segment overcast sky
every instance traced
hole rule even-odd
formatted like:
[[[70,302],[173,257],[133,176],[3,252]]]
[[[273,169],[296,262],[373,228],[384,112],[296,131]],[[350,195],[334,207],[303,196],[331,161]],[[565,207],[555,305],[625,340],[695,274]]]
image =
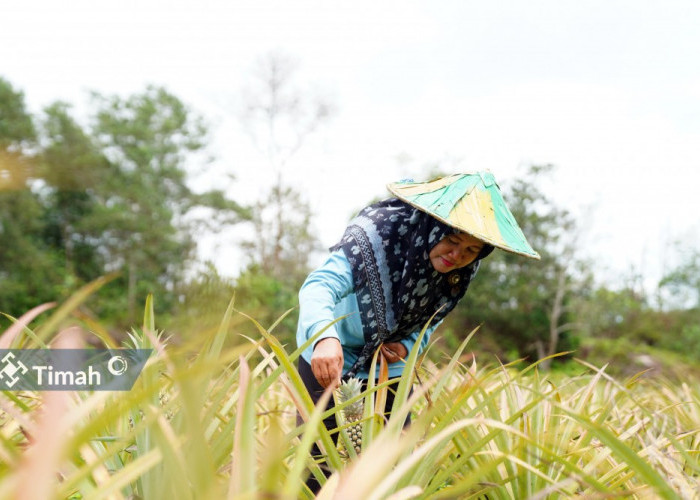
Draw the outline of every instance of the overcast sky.
[[[423,165],[449,159],[455,170],[490,169],[504,187],[531,162],[554,163],[558,170],[547,186],[555,200],[578,215],[585,232],[581,251],[595,258],[600,277],[617,277],[634,269],[655,282],[672,259],[671,244],[680,237],[697,247],[700,243],[700,3],[696,1],[534,0],[526,1],[288,1],[24,0],[0,3],[0,74],[25,93],[32,112],[59,98],[84,107],[88,90],[125,94],[140,91],[149,83],[162,85],[206,116],[215,127],[212,149],[218,159],[201,185],[222,186],[227,172],[238,176],[232,194],[253,199],[269,181],[263,164],[234,116],[241,91],[257,57],[278,49],[300,60],[297,82],[312,84],[335,101],[339,113],[289,164],[289,176],[319,214],[315,223],[324,246],[339,238],[349,214],[372,197],[385,194],[384,184],[409,175],[419,177]],[[206,239],[205,255],[216,251],[222,269],[234,272],[238,258],[230,233]]]

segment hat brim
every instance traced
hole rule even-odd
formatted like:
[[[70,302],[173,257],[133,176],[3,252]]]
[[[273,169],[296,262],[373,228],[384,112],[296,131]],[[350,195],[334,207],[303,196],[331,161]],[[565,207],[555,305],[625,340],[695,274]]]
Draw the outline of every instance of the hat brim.
[[[387,185],[388,190],[396,197],[446,224],[507,252],[538,260],[540,256],[530,245],[504,201],[499,188],[491,172],[476,172],[478,173],[456,174],[426,183],[400,182]]]

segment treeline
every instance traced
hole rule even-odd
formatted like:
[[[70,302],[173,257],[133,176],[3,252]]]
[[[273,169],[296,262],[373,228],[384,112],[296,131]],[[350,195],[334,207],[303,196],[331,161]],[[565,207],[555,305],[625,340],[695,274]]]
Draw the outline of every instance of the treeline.
[[[65,300],[81,286],[103,275],[114,276],[80,311],[86,321],[97,317],[116,337],[138,322],[145,295],[154,294],[161,326],[181,340],[216,328],[232,295],[238,308],[268,327],[297,303],[296,293],[309,269],[309,256],[320,248],[311,228],[312,215],[304,198],[284,182],[281,165],[286,164],[305,136],[332,115],[329,104],[316,101],[315,107],[300,111],[304,96],[285,94],[291,71],[284,61],[273,57],[260,67],[258,82],[262,93],[248,101],[246,120],[252,122],[258,114],[268,130],[280,130],[279,123],[304,124],[288,148],[275,136],[258,137],[269,157],[273,181],[265,198],[249,207],[229,198],[223,190],[195,192],[189,187],[188,166],[204,161],[209,134],[204,120],[164,88],[152,87],[127,97],[92,94],[87,118],[77,120],[69,103],[56,102],[33,116],[27,109],[23,93],[0,78],[0,311],[17,317],[40,303]],[[689,366],[700,357],[700,250],[689,249],[681,265],[660,281],[658,293],[647,295],[641,287],[632,284],[613,289],[597,284],[596,261],[584,260],[577,243],[577,220],[555,204],[538,186],[550,166],[534,166],[504,189],[507,202],[542,259],[539,263],[496,251],[485,262],[461,305],[442,325],[435,337],[448,348],[455,347],[474,326],[482,325],[473,347],[496,354],[505,361],[527,356],[531,360],[570,350],[596,363],[617,361],[617,368],[634,369],[679,364]],[[256,237],[239,244],[249,257],[237,278],[222,277],[212,263],[197,263],[196,242],[201,231],[250,223]],[[294,310],[276,326],[277,336],[291,345],[297,316]],[[682,295],[693,299],[665,305],[649,297]],[[238,315],[234,327],[240,333],[255,333],[250,323]]]
[[[162,88],[152,87],[126,98],[93,94],[87,127],[76,121],[68,104],[59,102],[46,107],[38,117],[29,114],[22,93],[0,78],[0,280],[0,310],[16,316],[41,303],[65,299],[80,286],[100,276],[116,273],[114,281],[102,289],[90,303],[93,313],[123,328],[135,322],[146,294],[155,293],[160,312],[170,312],[179,305],[187,271],[195,259],[195,241],[199,230],[214,224],[236,223],[249,216],[246,210],[219,190],[194,193],[187,184],[186,164],[204,149],[208,135],[203,120],[186,107],[179,99]]]
[[[238,117],[270,169],[270,184],[261,199],[247,206],[227,196],[224,188],[195,193],[191,188],[191,171],[207,172],[210,132],[205,119],[164,88],[151,86],[130,96],[91,94],[87,114],[77,119],[70,104],[56,101],[36,114],[29,113],[23,92],[1,77],[0,81],[0,312],[16,317],[41,303],[65,300],[82,286],[103,275],[112,278],[80,310],[86,320],[98,319],[118,337],[138,322],[145,296],[153,293],[160,326],[165,326],[177,340],[216,328],[234,293],[237,307],[269,326],[296,303],[297,290],[309,270],[308,259],[321,248],[311,228],[312,211],[302,195],[286,183],[282,168],[300,148],[303,142],[332,116],[335,108],[325,99],[296,85],[297,61],[283,54],[273,53],[259,59],[241,93],[245,98]],[[237,278],[222,277],[211,262],[198,262],[196,248],[201,234],[247,224],[252,237],[242,237],[229,252],[243,256]],[[283,320],[277,332],[288,340],[295,323],[294,313]],[[238,318],[243,333],[255,333],[249,324]],[[0,327],[8,325],[0,315]]]
[[[482,266],[467,295],[464,304],[445,326],[445,338],[454,346],[466,331],[481,324],[476,343],[485,351],[496,353],[502,361],[526,357],[531,361],[565,351],[572,351],[570,356],[588,360],[599,366],[610,362],[610,371],[632,374],[645,369],[666,369],[669,374],[682,375],[689,370],[700,371],[700,248],[678,247],[680,265],[666,274],[652,291],[644,287],[641,275],[619,276],[614,280],[621,284],[614,288],[601,284],[600,272],[605,269],[605,256],[586,257],[580,246],[581,232],[578,221],[567,211],[556,205],[538,186],[553,166],[532,166],[520,178],[506,187],[504,196],[532,245],[543,256],[540,262],[529,261],[504,252],[494,252]]]

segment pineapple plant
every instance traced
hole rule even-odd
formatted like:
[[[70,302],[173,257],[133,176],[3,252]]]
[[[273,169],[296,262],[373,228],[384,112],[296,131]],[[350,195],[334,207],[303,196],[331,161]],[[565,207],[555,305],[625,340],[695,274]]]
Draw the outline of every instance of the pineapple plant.
[[[342,382],[338,389],[338,399],[341,404],[359,395],[362,390],[362,381],[354,377]],[[360,422],[362,420],[364,411],[364,400],[360,399],[345,407],[341,411],[344,423]],[[360,452],[362,443],[362,423],[357,423],[346,428],[356,454]]]

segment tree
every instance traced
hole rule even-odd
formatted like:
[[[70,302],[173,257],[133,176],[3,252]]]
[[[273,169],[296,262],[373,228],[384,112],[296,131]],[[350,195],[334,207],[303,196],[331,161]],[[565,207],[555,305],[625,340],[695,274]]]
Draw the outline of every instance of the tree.
[[[70,115],[70,105],[58,101],[45,109],[42,124],[42,160],[40,165],[41,177],[45,184],[41,191],[44,204],[47,208],[46,241],[62,255],[66,273],[82,283],[92,280],[104,272],[104,256],[100,254],[99,243],[102,233],[89,228],[86,223],[95,215],[100,201],[97,195],[109,172],[109,163],[94,140]]]
[[[193,157],[205,149],[206,129],[202,120],[189,110],[179,99],[161,88],[152,87],[126,98],[94,95],[95,110],[92,114],[92,126],[86,130],[71,116],[69,104],[58,102],[45,109],[38,132],[24,104],[24,95],[0,78],[0,233],[3,243],[0,247],[0,309],[17,315],[42,302],[61,299],[81,284],[112,271],[121,272],[120,280],[101,290],[91,304],[103,317],[110,318],[120,326],[129,326],[136,318],[136,303],[148,293],[155,293],[160,312],[171,311],[178,299],[187,266],[192,262],[196,230],[209,223],[235,223],[248,216],[246,210],[219,190],[196,193],[189,188],[186,167]],[[192,209],[206,207],[204,216],[194,217]]]
[[[247,269],[255,272],[259,272],[286,283],[300,284],[308,273],[308,259],[320,246],[317,237],[311,232],[312,214],[309,206],[295,189],[289,186],[277,184],[270,188],[268,200],[258,200],[252,207],[252,222],[255,232],[255,238],[241,242],[241,248],[247,251],[251,261]]]
[[[286,174],[291,167],[292,160],[308,138],[325,125],[334,114],[334,107],[316,93],[300,89],[295,82],[298,63],[282,53],[271,53],[259,60],[252,74],[252,84],[244,93],[244,106],[240,116],[241,122],[254,144],[265,157],[272,181],[261,199],[253,205],[251,212],[254,237],[240,243],[250,260],[236,280],[238,307],[255,315],[264,323],[271,324],[286,311],[296,305],[298,290],[309,271],[309,258],[320,249],[320,243],[312,229],[312,213],[308,203],[299,191],[288,183]],[[282,340],[291,342],[295,323],[294,317],[288,316],[276,331]]]
[[[26,108],[23,93],[14,89],[10,83],[0,77],[0,242],[0,282],[0,311],[17,316],[40,303],[60,298],[63,274],[55,255],[44,240],[45,224],[45,211],[40,198],[31,188],[37,176],[36,167],[36,143],[37,135],[33,120]]]
[[[693,307],[700,310],[700,249],[686,247],[679,242],[677,245],[677,252],[681,257],[681,263],[665,275],[659,283],[660,290],[668,292],[671,296],[669,301],[671,305],[679,308],[688,307]]]
[[[28,112],[24,100],[24,94],[20,91],[15,90],[8,81],[0,77],[0,149],[14,151],[19,151],[31,144],[36,140],[36,130],[32,118]]]
[[[327,122],[334,114],[333,106],[327,101],[312,93],[304,93],[294,84],[294,77],[298,67],[296,61],[281,53],[271,53],[260,60],[253,74],[254,86],[245,93],[245,106],[240,119],[256,146],[265,155],[274,180],[265,197],[253,207],[253,222],[255,237],[243,243],[242,247],[249,252],[252,267],[279,280],[295,283],[308,272],[308,258],[319,246],[317,238],[310,231],[311,211],[299,192],[287,184],[284,178],[284,171],[290,160],[299,150],[307,138]]]
[[[26,108],[23,93],[14,89],[10,83],[0,77],[0,191],[20,191],[29,189],[29,183],[34,173],[34,164],[31,151],[35,146],[37,135],[33,120]]]
[[[100,251],[104,256],[107,270],[124,271],[126,292],[125,308],[129,322],[135,320],[137,299],[154,291],[162,308],[169,310],[175,303],[175,291],[183,280],[185,271],[194,257],[195,242],[192,223],[186,217],[194,207],[207,206],[230,215],[229,221],[237,222],[246,213],[239,204],[226,198],[220,190],[197,194],[187,184],[186,164],[188,159],[205,148],[206,128],[202,120],[187,108],[179,99],[162,88],[148,87],[145,92],[123,99],[117,96],[106,97],[94,94],[98,107],[94,123],[94,132],[109,163],[107,174],[97,189],[98,207],[84,225],[95,234],[100,233]]]

